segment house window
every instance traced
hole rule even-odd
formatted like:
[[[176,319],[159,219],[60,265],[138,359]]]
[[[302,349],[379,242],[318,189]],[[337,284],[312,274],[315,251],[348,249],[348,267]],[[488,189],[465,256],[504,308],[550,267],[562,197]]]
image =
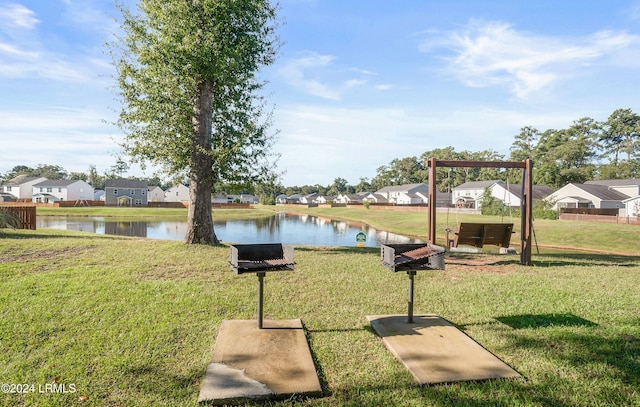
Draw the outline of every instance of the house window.
[[[52,187],[47,187],[47,192],[52,192]]]
[[[60,186],[58,189],[59,194],[61,191],[62,193],[62,189]]]
[[[12,187],[11,186],[7,186],[6,189],[7,193],[8,192],[12,190]],[[42,188],[41,189],[42,191]]]
[[[134,204],[138,206],[141,206],[142,204],[142,200],[140,199],[135,199]]]
[[[141,193],[141,195],[145,195],[146,191],[144,190],[142,190]]]
[[[130,194],[133,195],[135,194],[135,190],[134,189],[130,189]]]
[[[44,192],[44,189],[45,188],[41,187],[39,188],[40,192]]]
[[[118,189],[114,189],[114,195],[117,195],[118,193]]]

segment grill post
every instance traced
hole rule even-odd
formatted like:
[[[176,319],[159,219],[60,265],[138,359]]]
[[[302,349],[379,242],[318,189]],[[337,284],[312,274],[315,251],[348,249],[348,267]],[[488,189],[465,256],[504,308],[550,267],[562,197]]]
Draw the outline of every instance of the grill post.
[[[258,280],[258,305],[257,316],[258,328],[261,329],[263,328],[263,293],[265,272],[257,272]]]
[[[416,274],[415,270],[406,271],[409,278],[408,289],[408,314],[407,323],[413,323],[413,314],[414,292],[414,279]]]
[[[421,244],[385,244],[381,246],[381,264],[394,272],[401,271],[406,271],[408,276],[408,298],[407,303],[408,307],[407,320],[409,324],[413,323],[414,299],[414,285],[416,272],[420,270],[444,270],[445,266],[444,261],[444,248],[435,245],[419,243]]]

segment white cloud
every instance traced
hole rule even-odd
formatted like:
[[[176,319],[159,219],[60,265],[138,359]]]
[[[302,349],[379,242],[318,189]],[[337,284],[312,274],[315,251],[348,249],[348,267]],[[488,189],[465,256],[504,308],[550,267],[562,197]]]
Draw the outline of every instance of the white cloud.
[[[529,125],[544,130],[569,126],[576,118],[574,112],[557,110],[552,113],[534,113],[493,107],[462,106],[458,109],[413,107],[343,108],[332,106],[302,105],[286,105],[276,110],[274,120],[280,134],[275,149],[282,155],[278,168],[287,171],[283,179],[284,185],[329,184],[337,177],[342,177],[355,184],[362,177],[373,178],[376,174],[376,169],[396,158],[419,156],[426,151],[451,146],[457,151],[481,151],[490,149],[508,157],[510,146],[522,127]]]
[[[289,84],[305,93],[325,99],[332,100],[341,100],[347,90],[365,85],[369,82],[365,79],[357,78],[335,78],[342,76],[346,71],[351,76],[354,72],[359,75],[371,75],[371,72],[359,69],[347,68],[336,66],[335,61],[336,57],[331,55],[323,55],[312,52],[307,52],[303,56],[288,61],[278,70],[281,77]]]
[[[420,50],[424,52],[432,52],[437,48],[448,48],[452,55],[445,56],[446,70],[469,87],[506,86],[519,98],[524,99],[531,93],[548,87],[562,79],[583,73],[582,67],[598,62],[602,63],[611,56],[640,44],[640,37],[623,32],[609,31],[600,31],[582,38],[560,38],[517,31],[511,25],[500,22],[482,22],[474,20],[463,30],[433,36],[421,44]]]
[[[40,21],[35,16],[34,12],[20,4],[10,3],[11,4],[0,5],[0,25],[3,31],[11,31],[15,29],[33,29]]]
[[[122,133],[116,128],[103,123],[104,115],[98,111],[45,106],[32,108],[27,111],[19,110],[10,110],[0,111],[0,134],[2,134],[2,151],[5,156],[1,164],[0,172],[5,172],[17,165],[34,166],[41,163],[59,165],[69,171],[87,171],[88,167],[93,164],[101,171],[108,169],[114,162],[113,154],[119,149],[118,144],[123,138]]]

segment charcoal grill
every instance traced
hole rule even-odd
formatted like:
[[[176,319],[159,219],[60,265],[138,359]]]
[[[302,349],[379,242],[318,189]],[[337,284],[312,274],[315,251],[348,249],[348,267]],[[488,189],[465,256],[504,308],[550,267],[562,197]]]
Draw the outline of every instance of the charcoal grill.
[[[409,279],[408,296],[408,313],[407,323],[413,323],[414,282],[416,272],[420,270],[442,270],[445,268],[444,263],[444,257],[445,249],[439,246],[426,244],[390,244],[381,246],[381,261],[382,265],[394,272],[402,271],[406,271]]]
[[[293,247],[280,244],[239,244],[230,246],[230,265],[236,274],[252,273],[256,273],[258,280],[258,309],[257,314],[258,328],[262,329],[263,325],[263,304],[264,278],[267,272],[271,272],[289,270],[294,270],[294,262]]]

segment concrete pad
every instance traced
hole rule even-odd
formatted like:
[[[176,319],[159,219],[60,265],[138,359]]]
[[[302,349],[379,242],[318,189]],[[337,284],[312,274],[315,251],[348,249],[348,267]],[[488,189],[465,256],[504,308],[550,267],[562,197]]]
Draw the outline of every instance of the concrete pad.
[[[199,396],[199,402],[210,401],[217,405],[242,403],[247,400],[285,398],[295,394],[311,396],[322,396],[322,391],[300,318],[288,320],[263,320],[263,329],[258,329],[256,320],[224,320],[218,332],[211,365],[208,366]]]
[[[409,324],[406,315],[367,316],[373,329],[382,339],[385,345],[406,367],[421,385],[466,381],[519,377],[522,376],[472,339],[445,320],[437,315],[413,315],[413,323]]]

